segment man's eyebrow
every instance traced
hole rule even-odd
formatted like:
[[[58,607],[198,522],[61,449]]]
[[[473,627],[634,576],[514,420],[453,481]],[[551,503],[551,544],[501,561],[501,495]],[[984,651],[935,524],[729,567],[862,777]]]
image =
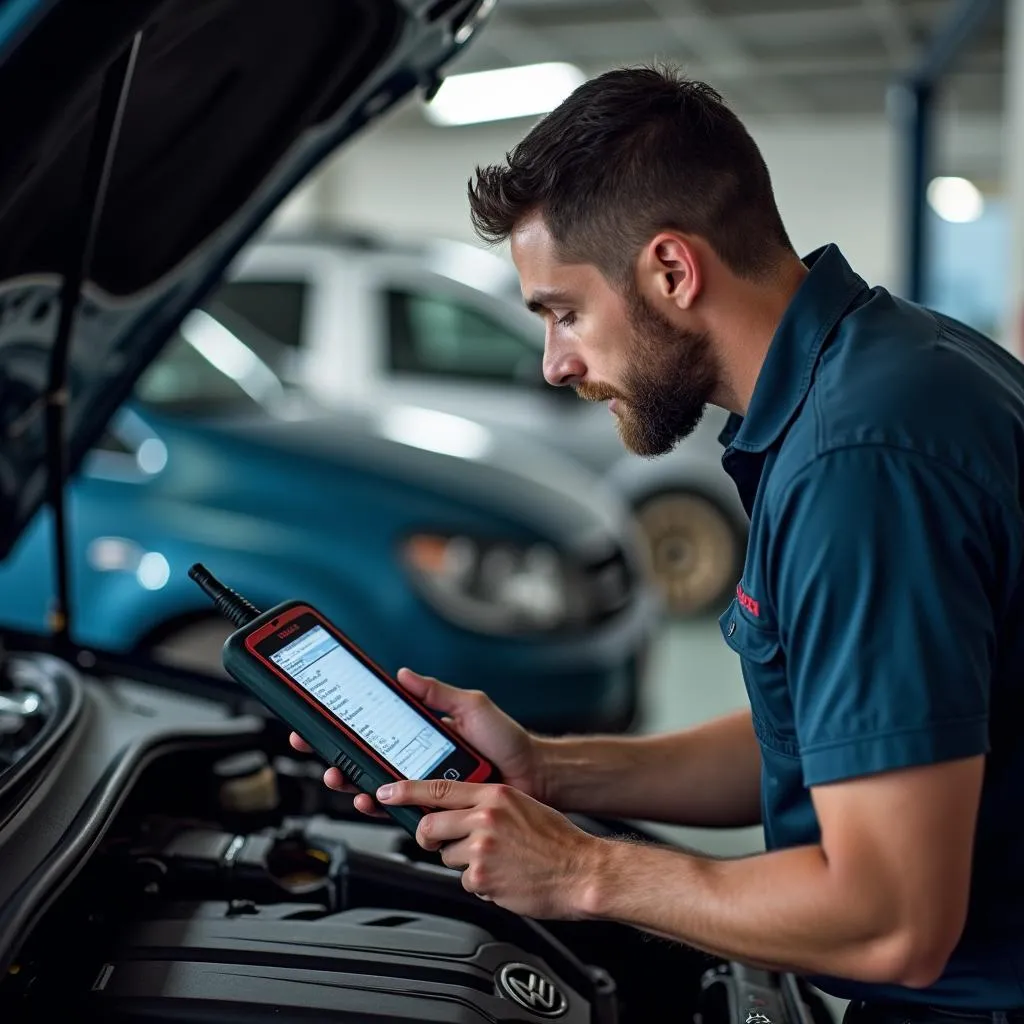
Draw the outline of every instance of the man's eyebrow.
[[[542,288],[533,292],[530,297],[525,300],[527,309],[534,313],[539,313],[546,309],[551,309],[553,305],[563,305],[570,304],[570,298],[567,292],[553,288],[546,289]]]

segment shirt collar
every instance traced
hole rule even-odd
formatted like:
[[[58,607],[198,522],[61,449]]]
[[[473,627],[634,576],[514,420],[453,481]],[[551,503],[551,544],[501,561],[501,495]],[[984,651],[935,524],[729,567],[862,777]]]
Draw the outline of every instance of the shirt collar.
[[[836,245],[829,244],[814,251],[802,260],[809,271],[787,308],[770,344],[745,417],[731,415],[718,439],[725,445],[749,452],[764,451],[774,443],[792,419],[807,395],[824,342],[858,294],[867,289],[865,281],[854,272]]]

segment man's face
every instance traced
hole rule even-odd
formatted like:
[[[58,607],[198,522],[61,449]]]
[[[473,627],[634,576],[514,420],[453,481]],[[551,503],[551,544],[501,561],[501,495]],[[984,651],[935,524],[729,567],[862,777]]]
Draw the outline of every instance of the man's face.
[[[549,384],[574,387],[581,399],[610,402],[624,445],[643,457],[665,454],[695,429],[718,383],[718,373],[710,338],[706,334],[684,329],[652,306],[632,283],[623,295],[592,265],[562,263],[557,259],[554,241],[542,220],[536,216],[517,228],[512,237],[512,252],[527,305],[544,317],[546,325],[544,373]]]

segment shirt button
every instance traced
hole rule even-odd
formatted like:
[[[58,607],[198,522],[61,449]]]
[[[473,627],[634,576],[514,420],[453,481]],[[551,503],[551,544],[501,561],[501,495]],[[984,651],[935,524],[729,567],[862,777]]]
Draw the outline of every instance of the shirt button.
[[[736,628],[736,621],[732,620],[729,624],[727,634],[731,638],[735,632]]]

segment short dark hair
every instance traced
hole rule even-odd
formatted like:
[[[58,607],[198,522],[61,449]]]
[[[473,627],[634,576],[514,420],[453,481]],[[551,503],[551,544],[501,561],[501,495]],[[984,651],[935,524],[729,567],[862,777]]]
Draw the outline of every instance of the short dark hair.
[[[562,259],[596,265],[610,280],[626,283],[642,246],[661,229],[702,236],[735,274],[750,278],[766,277],[792,247],[776,205],[768,169],[753,138],[719,93],[706,83],[690,80],[670,66],[617,69],[588,81],[534,127],[506,157],[507,164],[476,168],[476,180],[468,184],[473,227],[483,240],[494,243],[507,240],[522,219],[539,212],[556,241]]]

